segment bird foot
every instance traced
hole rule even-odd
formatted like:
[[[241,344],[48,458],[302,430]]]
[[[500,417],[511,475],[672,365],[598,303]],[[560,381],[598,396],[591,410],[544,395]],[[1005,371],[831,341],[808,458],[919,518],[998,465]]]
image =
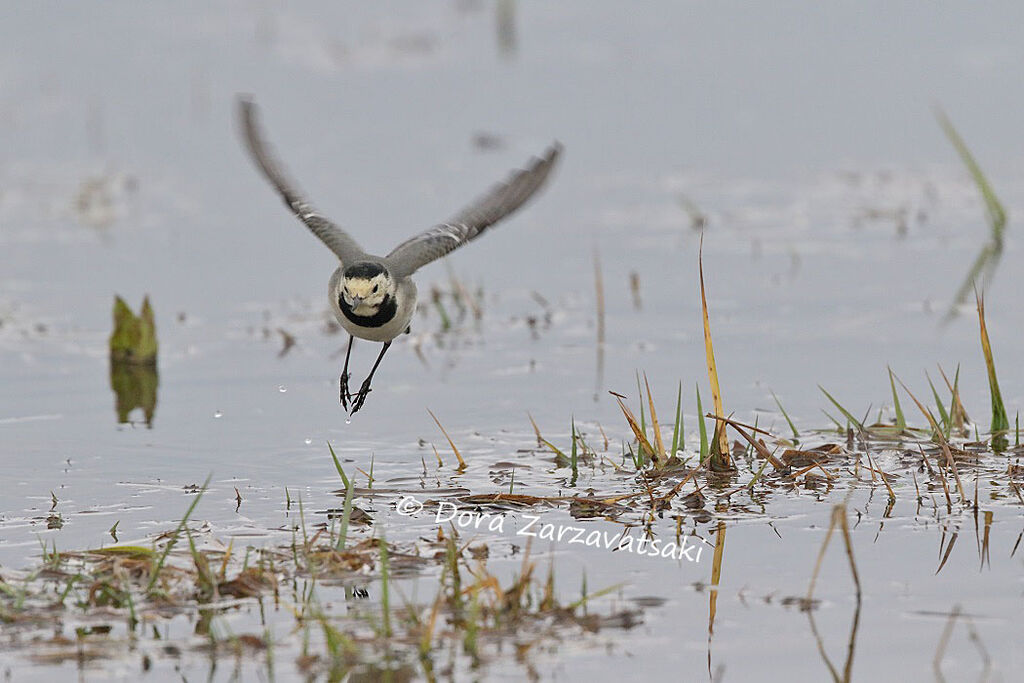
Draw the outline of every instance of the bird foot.
[[[346,370],[340,377],[340,402],[343,408],[347,411],[349,406],[350,399],[352,398],[348,388],[349,373]]]
[[[352,405],[349,414],[354,415],[359,410],[360,410],[364,403],[368,394],[371,390],[369,381],[365,381],[362,385],[360,389],[356,395],[352,397]]]

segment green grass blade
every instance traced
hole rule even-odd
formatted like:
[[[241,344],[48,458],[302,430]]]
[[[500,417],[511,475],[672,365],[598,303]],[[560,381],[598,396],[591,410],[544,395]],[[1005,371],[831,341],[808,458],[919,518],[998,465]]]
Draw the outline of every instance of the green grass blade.
[[[571,463],[570,458],[563,453],[559,448],[547,440],[542,438],[541,437],[541,442],[551,450],[556,455],[556,465],[559,467],[563,467]]]
[[[709,454],[709,447],[707,431],[699,389],[699,385],[696,388],[696,395],[698,418],[698,423],[700,439],[700,451],[699,460],[702,464]]]
[[[338,458],[329,441],[328,440],[327,444],[335,466],[345,488],[350,488],[350,482],[345,474]]]
[[[987,370],[992,408],[992,421],[990,431],[994,439],[998,434],[1003,434],[1005,440],[1005,434],[1009,429],[1009,421],[999,387],[996,372],[992,350],[985,319],[984,300],[980,294],[976,294],[977,305],[979,320],[981,343]]]
[[[748,481],[747,488],[753,490],[755,484],[763,473],[767,465],[771,462],[770,459],[765,459],[760,467],[749,482]]]
[[[845,434],[846,427],[842,424],[828,412],[823,409],[821,411],[831,422],[835,424],[838,431]]]
[[[820,385],[818,385],[819,388],[825,395],[849,422],[857,426],[859,430],[863,432],[864,430],[863,424],[848,411]]]
[[[681,398],[682,392],[681,383],[679,381],[677,397],[677,402],[672,441],[672,451],[671,456],[675,456],[679,449],[680,445],[684,443],[682,405]]]
[[[572,474],[569,484],[570,487],[575,487],[578,476],[578,470],[577,466],[578,462],[578,447],[577,443],[578,439],[577,432],[575,428],[574,415],[571,418],[571,439],[572,439],[570,455],[570,466]]]
[[[177,542],[182,532],[185,528],[190,517],[206,490],[212,477],[212,473],[207,477],[199,491],[185,513],[182,519],[167,543],[155,567],[152,572],[145,592],[148,593],[152,590],[159,578],[159,575],[170,553]]]
[[[347,534],[349,527],[353,507],[354,487],[351,483],[347,487],[346,485],[342,516],[340,523],[339,535],[336,547],[337,551],[345,549],[347,541]]]
[[[793,434],[795,443],[799,441],[799,434],[797,429],[785,410],[782,405],[776,394],[772,390],[771,394],[776,404],[789,426]]]
[[[951,390],[951,404],[949,410],[951,424],[951,428],[959,431],[963,431],[964,417],[962,413],[958,391],[959,391],[959,376],[960,366],[958,365],[955,373],[953,386]]]
[[[948,441],[951,431],[951,421],[950,416],[945,407],[927,371],[926,376],[934,398],[941,421],[940,423],[944,434]]]
[[[577,469],[578,457],[577,436],[577,432],[575,428],[574,416],[571,416],[571,437],[572,441],[571,446],[570,463],[571,469],[575,472]]]
[[[904,413],[903,413],[897,391],[896,392],[892,369],[887,366],[894,404],[894,408],[896,420],[896,426],[901,432],[905,430],[907,426]]]
[[[338,457],[329,441],[328,440],[327,444],[335,466],[345,488],[345,495],[338,539],[336,546],[336,550],[343,550],[347,542],[347,533],[350,521],[353,503],[354,489],[354,483],[346,475]]]

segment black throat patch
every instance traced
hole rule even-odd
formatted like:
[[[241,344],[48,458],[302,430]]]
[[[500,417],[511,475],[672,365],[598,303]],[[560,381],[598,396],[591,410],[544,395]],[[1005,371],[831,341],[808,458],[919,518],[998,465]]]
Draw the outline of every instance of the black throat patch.
[[[377,312],[371,316],[362,316],[355,313],[352,308],[348,305],[343,296],[339,296],[338,303],[341,310],[347,319],[360,326],[373,328],[380,327],[391,321],[395,317],[397,309],[397,304],[394,297],[390,295],[386,295],[380,305]]]

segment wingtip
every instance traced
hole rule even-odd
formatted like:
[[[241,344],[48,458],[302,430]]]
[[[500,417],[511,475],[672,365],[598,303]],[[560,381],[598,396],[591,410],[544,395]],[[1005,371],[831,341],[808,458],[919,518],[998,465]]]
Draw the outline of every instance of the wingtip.
[[[550,159],[552,162],[558,158],[562,153],[564,148],[561,142],[556,139],[549,146],[545,154],[545,158]]]
[[[539,157],[534,157],[531,161],[531,167],[544,167],[550,170],[556,163],[559,159],[564,149],[560,141],[554,139]]]
[[[243,119],[251,118],[256,111],[257,107],[254,96],[250,93],[237,93],[235,98],[237,110]]]

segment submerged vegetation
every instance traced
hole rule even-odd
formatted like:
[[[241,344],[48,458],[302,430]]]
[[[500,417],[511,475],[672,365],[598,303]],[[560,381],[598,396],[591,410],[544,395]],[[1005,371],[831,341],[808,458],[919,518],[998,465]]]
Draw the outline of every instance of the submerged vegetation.
[[[110,358],[112,362],[145,365],[155,365],[157,360],[158,346],[155,324],[154,313],[147,295],[144,299],[137,316],[120,296],[115,296],[113,311],[113,331],[109,340]]]
[[[712,409],[706,413],[696,387],[697,431],[687,439],[682,384],[677,382],[675,405],[660,411],[648,376],[637,375],[637,401],[612,393],[624,420],[618,445],[601,425],[569,419],[568,442],[546,437],[529,416],[536,443],[511,461],[488,465],[494,489],[475,492],[462,487],[462,476],[475,467],[434,412],[429,411],[456,463],[451,470],[435,446],[436,467],[425,462],[417,487],[377,488],[372,460],[362,489],[329,443],[328,451],[342,484],[340,508],[326,510],[311,522],[302,501],[285,492],[285,525],[263,546],[226,544],[193,518],[210,482],[189,489],[194,497],[176,527],[142,542],[117,543],[117,523],[110,530],[116,545],[70,551],[43,544],[39,565],[23,571],[0,570],[0,643],[40,662],[82,661],[111,655],[140,657],[143,670],[184,649],[236,658],[236,666],[257,656],[271,676],[283,650],[293,653],[293,667],[304,675],[340,680],[347,675],[431,679],[487,666],[512,645],[517,665],[536,678],[529,652],[541,652],[568,638],[599,646],[592,636],[605,629],[628,629],[644,621],[644,605],[622,600],[620,585],[589,587],[584,573],[578,594],[569,596],[556,579],[554,558],[541,570],[531,548],[536,541],[691,564],[711,563],[707,629],[709,669],[722,575],[729,561],[724,539],[737,517],[762,516],[771,497],[810,491],[814,500],[835,502],[818,558],[804,557],[809,579],[806,595],[784,599],[807,614],[811,631],[822,647],[814,615],[822,603],[813,595],[832,532],[841,532],[856,597],[849,652],[842,672],[820,651],[835,680],[849,680],[863,588],[856,562],[848,502],[856,491],[884,494],[883,521],[902,500],[943,529],[937,573],[945,568],[959,533],[959,516],[974,515],[982,566],[988,559],[993,511],[983,509],[983,533],[977,519],[983,505],[1022,505],[1019,426],[1012,434],[999,388],[981,295],[977,300],[981,346],[990,385],[992,421],[985,438],[970,419],[959,394],[960,368],[938,385],[926,378],[933,405],[928,408],[891,368],[887,375],[892,404],[872,421],[822,387],[834,428],[800,430],[772,393],[785,435],[725,415],[714,352],[701,262],[701,307]],[[429,532],[387,540],[379,503],[403,518],[427,517]],[[193,634],[168,647],[167,625],[181,615],[194,623]],[[408,594],[420,576],[429,577],[433,595]],[[917,408],[923,421],[916,424],[904,413],[902,398]],[[243,632],[234,631],[232,615],[245,615]],[[373,593],[376,607],[360,604]]]
[[[840,428],[799,432],[799,441],[708,412],[705,417],[740,436],[729,446],[731,472],[715,470],[710,453],[684,435],[679,389],[673,427],[661,426],[647,378],[638,419],[624,397],[616,396],[630,434],[618,449],[599,426],[580,427],[571,420],[568,446],[560,447],[535,430],[537,444],[508,464],[488,467],[499,475],[492,491],[474,492],[464,488],[375,489],[372,466],[361,489],[329,443],[328,450],[343,486],[341,507],[309,516],[302,499],[285,499],[286,523],[279,529],[291,539],[238,547],[232,538],[224,542],[194,519],[210,482],[191,488],[192,500],[176,528],[146,540],[76,551],[43,545],[39,565],[25,571],[0,570],[0,616],[3,647],[20,650],[35,663],[79,662],[112,657],[137,657],[143,670],[191,651],[273,671],[285,667],[339,681],[347,675],[433,679],[499,662],[511,645],[518,665],[535,678],[533,656],[569,639],[583,646],[604,630],[629,629],[644,621],[645,605],[621,600],[619,585],[590,587],[584,574],[576,596],[557,586],[555,560],[540,564],[531,549],[536,540],[573,546],[571,530],[585,536],[592,552],[622,552],[667,558],[686,564],[711,566],[708,612],[709,656],[719,607],[719,586],[728,563],[725,535],[736,516],[758,515],[771,497],[807,491],[819,502],[840,496],[818,555],[799,558],[808,573],[807,594],[784,599],[804,613],[820,645],[814,614],[822,603],[813,596],[832,531],[839,530],[851,572],[856,600],[849,655],[842,671],[820,650],[836,680],[849,680],[863,584],[857,569],[848,501],[855,491],[884,492],[883,521],[901,499],[944,529],[937,572],[943,571],[958,536],[958,515],[984,515],[978,550],[983,564],[988,556],[993,505],[1023,505],[1019,444],[999,455],[992,438],[979,442],[960,402],[957,378],[929,409],[890,371],[890,386],[916,405],[926,424],[915,427],[903,412],[896,392],[890,418],[868,423],[827,393],[827,399],[848,422]],[[370,511],[376,501],[403,517],[433,519],[416,538],[390,542]],[[472,466],[435,415],[435,419],[457,462],[450,475],[454,483]],[[536,475],[516,478],[547,459],[551,480],[566,487],[555,493]],[[169,624],[180,615],[195,623],[192,635],[169,640]],[[408,593],[417,576],[429,576],[434,594]],[[707,553],[684,554],[687,545],[714,545]],[[568,513],[571,525],[556,522],[558,512]],[[657,520],[675,519],[673,534]],[[438,451],[436,472],[448,469]],[[587,492],[573,492],[585,477]],[[424,462],[423,478],[434,475]]]
[[[0,642],[7,648],[26,648],[26,655],[40,664],[133,654],[147,670],[160,658],[179,656],[182,648],[214,656],[261,656],[272,676],[275,645],[296,638],[301,642],[294,666],[305,675],[326,674],[331,681],[350,675],[407,677],[413,670],[431,680],[449,650],[464,652],[474,668],[499,652],[507,640],[520,650],[607,628],[627,628],[642,621],[642,610],[635,606],[596,606],[615,586],[588,593],[585,577],[580,595],[563,599],[555,586],[555,564],[539,569],[527,543],[516,571],[506,580],[488,568],[488,545],[462,537],[455,525],[438,526],[435,537],[401,545],[371,536],[347,544],[352,484],[346,476],[345,513],[310,529],[299,500],[299,518],[288,521],[291,543],[239,549],[212,537],[189,521],[209,482],[198,488],[178,527],[145,543],[117,545],[80,551],[43,547],[40,566],[28,571],[0,571]],[[161,643],[160,627],[181,614],[195,620],[194,638],[171,649]],[[423,573],[432,574],[438,591],[425,603],[403,593],[402,580]],[[334,594],[339,585],[353,612],[345,618],[329,611],[320,594]],[[226,617],[255,610],[254,632],[232,633]],[[380,613],[358,608],[372,586],[380,595]],[[289,614],[291,619],[271,618],[271,614]]]
[[[110,371],[110,385],[115,395],[117,419],[120,424],[129,423],[131,412],[141,408],[145,424],[151,427],[155,415],[159,380],[157,366],[158,345],[154,314],[148,296],[144,297],[139,314],[135,314],[120,296],[115,296],[113,311],[113,330],[109,339]]]

